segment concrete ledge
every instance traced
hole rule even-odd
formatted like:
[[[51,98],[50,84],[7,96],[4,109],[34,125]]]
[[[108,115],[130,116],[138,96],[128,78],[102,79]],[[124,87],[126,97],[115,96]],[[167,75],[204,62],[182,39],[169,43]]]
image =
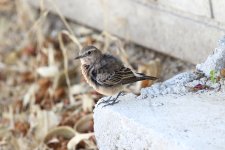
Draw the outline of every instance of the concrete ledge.
[[[225,108],[225,78],[220,76],[221,79],[215,83],[209,79],[210,71],[212,70],[218,73],[213,76],[215,77],[219,75],[220,70],[225,67],[225,37],[219,41],[219,46],[217,47],[212,55],[210,55],[204,63],[197,65],[198,72],[188,72],[180,74],[162,83],[157,83],[147,88],[141,90],[141,95],[138,97],[132,94],[125,95],[120,97],[120,102],[112,106],[109,106],[102,108],[101,105],[97,106],[94,111],[94,128],[97,141],[100,150],[140,150],[197,150],[220,150],[225,149]]]
[[[207,150],[214,150],[225,149],[225,117],[224,119],[225,111],[224,107],[225,103],[224,98],[225,94],[209,95],[200,94],[200,95],[191,94],[179,97],[173,95],[161,96],[153,99],[149,98],[144,100],[136,100],[134,95],[130,94],[124,97],[121,97],[121,102],[111,107],[102,108],[101,106],[97,107],[94,112],[95,134],[98,144],[100,150],[150,150]]]

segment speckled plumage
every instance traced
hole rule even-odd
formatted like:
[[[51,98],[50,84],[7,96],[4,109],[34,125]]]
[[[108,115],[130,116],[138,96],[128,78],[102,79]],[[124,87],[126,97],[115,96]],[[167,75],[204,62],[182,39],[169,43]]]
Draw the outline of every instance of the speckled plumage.
[[[88,84],[92,86],[96,91],[104,95],[110,96],[120,92],[123,90],[123,85],[127,84],[142,80],[153,80],[158,79],[155,77],[147,76],[143,74],[137,73],[132,72],[131,69],[124,67],[123,63],[120,60],[113,56],[108,54],[102,54],[100,50],[99,50],[93,46],[89,46],[82,49],[78,57],[77,58],[81,59],[81,70],[84,77]]]

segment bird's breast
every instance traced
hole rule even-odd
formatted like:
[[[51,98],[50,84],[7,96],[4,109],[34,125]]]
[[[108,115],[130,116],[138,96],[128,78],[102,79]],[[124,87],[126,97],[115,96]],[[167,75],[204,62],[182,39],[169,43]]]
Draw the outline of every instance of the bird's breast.
[[[121,85],[117,86],[105,87],[101,85],[97,85],[96,83],[92,81],[91,76],[89,72],[89,69],[87,65],[81,65],[81,70],[84,77],[87,83],[91,86],[98,92],[104,95],[111,96],[120,92],[123,90],[123,86]]]
[[[88,71],[88,65],[81,65],[81,70],[84,77],[88,84],[95,88],[94,86],[95,86],[93,82],[92,83],[91,78]]]

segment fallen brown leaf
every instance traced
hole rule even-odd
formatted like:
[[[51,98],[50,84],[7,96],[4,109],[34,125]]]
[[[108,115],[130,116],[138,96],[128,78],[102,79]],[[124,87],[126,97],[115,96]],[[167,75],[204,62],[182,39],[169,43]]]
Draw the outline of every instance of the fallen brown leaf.
[[[224,68],[222,69],[221,69],[220,73],[222,77],[224,77],[225,79],[225,68]]]
[[[43,100],[47,95],[48,94],[46,89],[44,88],[40,88],[36,94],[35,95],[35,104],[41,104],[41,103]]]
[[[29,45],[22,50],[23,54],[31,56],[36,56],[36,54],[37,50],[33,44],[31,44]]]
[[[41,66],[45,66],[48,65],[48,58],[47,54],[43,53],[45,52],[40,51],[39,53],[40,57],[39,65]]]
[[[53,137],[47,144],[48,147],[53,149],[56,150],[67,150],[67,144],[69,141],[70,140],[59,136],[57,137]]]
[[[51,83],[50,79],[46,78],[42,78],[38,80],[38,85],[39,83],[40,88],[45,89],[47,89],[51,84]]]
[[[86,37],[85,41],[85,45],[93,45],[96,40],[94,39],[90,36]]]
[[[34,74],[31,72],[23,72],[25,73],[21,73],[21,81],[24,82],[29,83],[34,82],[35,78]]]
[[[81,115],[79,114],[77,114],[73,115],[71,111],[66,111],[68,112],[64,112],[62,115],[62,118],[59,124],[59,126],[67,126],[74,127],[75,123],[80,119]]]
[[[203,90],[210,89],[210,87],[206,85],[198,84],[196,85],[192,88],[191,89],[192,92],[196,92],[200,90]]]
[[[57,88],[54,93],[54,97],[53,95],[54,99],[54,102],[59,102],[61,98],[63,98],[64,97],[66,93],[64,88]]]
[[[42,108],[40,109],[50,110],[52,107],[54,103],[53,102],[51,98],[47,97],[41,102],[40,107]]]
[[[11,52],[4,57],[4,61],[5,63],[10,65],[15,64],[18,59],[18,53],[14,51],[12,52]]]
[[[16,100],[13,104],[13,112],[16,113],[20,113],[23,109],[23,101],[21,100]]]
[[[19,121],[15,122],[15,132],[18,133],[22,134],[24,137],[26,135],[30,127],[30,124],[27,122],[26,122]]]
[[[59,150],[64,149],[66,150],[66,147],[69,140],[70,139],[75,136],[75,131],[70,127],[64,126],[60,126],[62,127],[56,127],[49,131],[45,137],[44,139],[44,143],[50,148],[59,149]]]

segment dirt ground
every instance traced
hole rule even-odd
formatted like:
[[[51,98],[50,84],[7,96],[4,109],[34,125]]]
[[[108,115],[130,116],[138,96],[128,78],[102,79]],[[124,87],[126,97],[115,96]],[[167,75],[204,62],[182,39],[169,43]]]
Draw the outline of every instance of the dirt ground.
[[[81,75],[79,67],[79,62],[72,59],[78,54],[80,47],[88,45],[94,45],[105,52],[115,55],[121,59],[127,66],[132,68],[136,71],[159,77],[158,82],[163,81],[181,72],[194,69],[194,65],[135,44],[131,42],[116,37],[106,32],[97,31],[84,26],[61,17],[57,14],[51,14],[43,10],[35,10],[22,1],[18,0],[2,0],[0,3],[0,150],[25,149],[66,149],[68,142],[78,149],[97,149],[93,131],[93,124],[92,115],[95,104],[102,96],[88,86]],[[141,88],[152,85],[152,82],[144,81],[132,85],[127,88],[130,92],[138,94]]]

